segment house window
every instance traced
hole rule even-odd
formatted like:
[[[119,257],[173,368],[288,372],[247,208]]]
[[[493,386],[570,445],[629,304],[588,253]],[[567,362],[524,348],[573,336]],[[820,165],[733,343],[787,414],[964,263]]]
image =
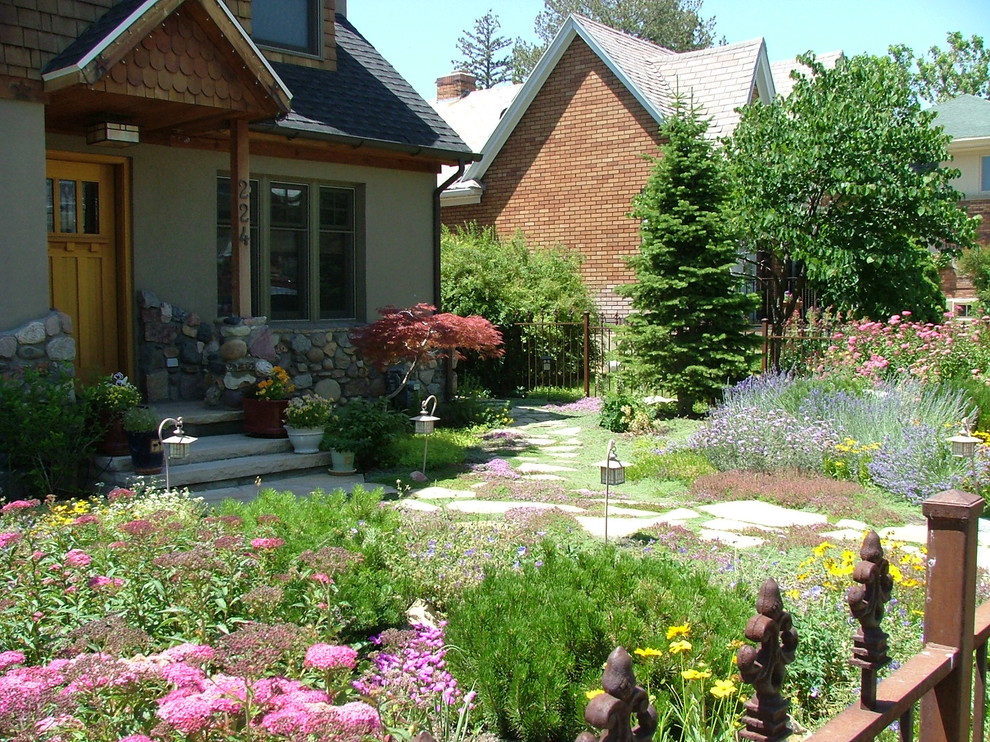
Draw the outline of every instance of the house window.
[[[273,320],[320,320],[357,318],[360,285],[359,212],[360,191],[354,187],[312,182],[292,182],[265,178],[251,181],[252,299],[255,313],[269,316]],[[218,314],[228,314],[232,311],[230,257],[231,248],[229,178],[219,178],[217,188],[218,230]]]
[[[320,21],[320,10],[318,0],[252,0],[252,36],[260,44],[289,51],[315,55],[319,55]]]
[[[981,191],[990,191],[990,156],[981,156]]]

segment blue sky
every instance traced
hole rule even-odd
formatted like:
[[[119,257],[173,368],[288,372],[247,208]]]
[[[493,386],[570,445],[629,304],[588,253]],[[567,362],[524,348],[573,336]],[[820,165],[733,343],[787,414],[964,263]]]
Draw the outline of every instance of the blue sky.
[[[701,11],[705,17],[716,16],[716,32],[730,43],[762,36],[766,39],[770,61],[790,58],[809,49],[819,53],[840,49],[850,55],[865,52],[883,55],[890,44],[905,43],[919,53],[933,45],[945,46],[945,32],[958,30],[968,37],[977,33],[990,43],[990,2],[986,0],[831,0],[827,2],[800,2],[796,0],[704,0]],[[435,96],[435,79],[453,71],[451,61],[459,56],[455,45],[465,29],[472,29],[475,21],[491,9],[501,21],[500,34],[513,39],[520,37],[530,42],[537,41],[533,28],[536,15],[544,7],[543,0],[370,0],[347,0],[349,20],[427,100]]]

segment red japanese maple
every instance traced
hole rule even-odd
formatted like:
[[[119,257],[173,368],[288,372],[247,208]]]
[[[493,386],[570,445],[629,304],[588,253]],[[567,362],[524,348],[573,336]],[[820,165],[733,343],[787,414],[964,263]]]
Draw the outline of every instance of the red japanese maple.
[[[464,317],[449,313],[437,313],[434,306],[423,302],[407,308],[388,306],[379,309],[380,319],[369,325],[350,331],[350,339],[364,359],[381,370],[398,363],[409,363],[401,384],[388,397],[394,397],[402,390],[420,364],[432,358],[450,356],[463,359],[462,350],[474,351],[486,358],[496,358],[504,354],[502,335],[489,321],[478,315]]]

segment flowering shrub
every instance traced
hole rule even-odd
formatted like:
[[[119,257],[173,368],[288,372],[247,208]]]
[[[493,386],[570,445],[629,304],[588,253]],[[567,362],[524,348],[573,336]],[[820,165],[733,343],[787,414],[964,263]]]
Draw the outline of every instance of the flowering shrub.
[[[835,327],[831,334],[832,343],[824,349],[817,369],[819,373],[843,373],[875,380],[897,376],[914,378],[924,382],[935,383],[964,378],[973,378],[990,385],[990,320],[983,318],[977,321],[947,321],[941,324],[912,322],[908,311],[891,317],[886,322],[868,320],[850,321]]]
[[[256,386],[254,394],[255,398],[261,400],[281,400],[285,399],[294,391],[295,387],[291,380],[287,371],[280,366],[275,366],[269,376],[259,381]]]
[[[92,385],[83,389],[83,394],[97,414],[110,414],[122,412],[141,403],[142,399],[139,389],[129,382],[128,378],[121,372],[116,373],[102,378]]]
[[[296,428],[323,428],[328,423],[333,407],[333,401],[317,395],[308,394],[290,399],[285,414],[285,423]]]

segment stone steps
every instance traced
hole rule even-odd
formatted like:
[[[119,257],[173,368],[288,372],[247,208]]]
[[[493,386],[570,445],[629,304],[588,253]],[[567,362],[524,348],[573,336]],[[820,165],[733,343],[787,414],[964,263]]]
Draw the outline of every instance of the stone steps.
[[[173,487],[188,487],[191,491],[203,494],[215,490],[250,484],[260,477],[264,481],[274,476],[288,476],[327,470],[331,463],[331,453],[294,454],[290,442],[284,438],[254,438],[230,429],[240,430],[243,413],[239,410],[210,408],[199,402],[155,403],[155,408],[162,419],[182,417],[184,432],[199,439],[190,446],[188,457],[181,459],[171,459],[168,463],[168,486]],[[93,481],[101,483],[104,491],[116,486],[129,487],[139,480],[129,456],[96,456],[92,458],[91,475]],[[140,476],[140,481],[163,487],[167,484],[164,468],[161,474]],[[171,435],[172,426],[167,425],[162,435]]]

